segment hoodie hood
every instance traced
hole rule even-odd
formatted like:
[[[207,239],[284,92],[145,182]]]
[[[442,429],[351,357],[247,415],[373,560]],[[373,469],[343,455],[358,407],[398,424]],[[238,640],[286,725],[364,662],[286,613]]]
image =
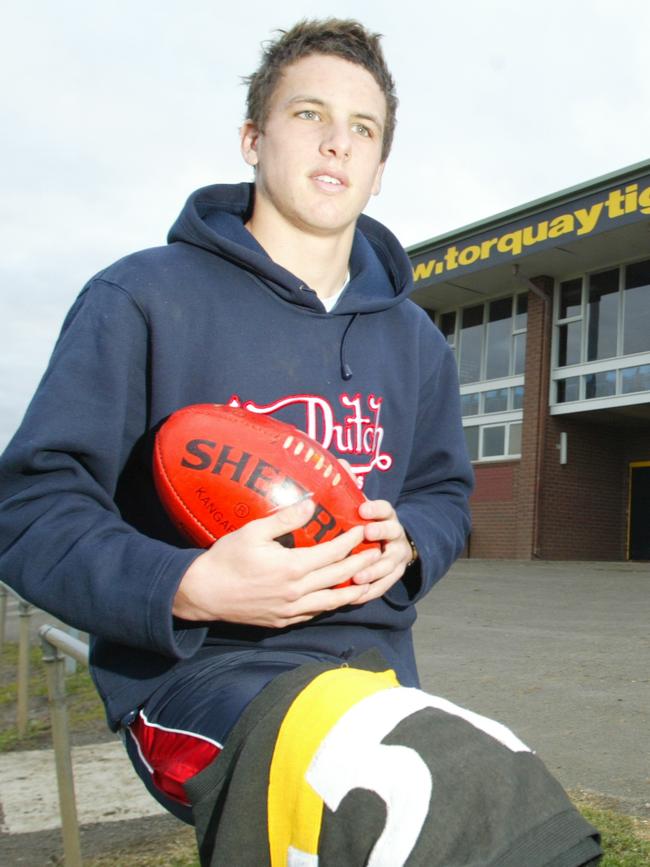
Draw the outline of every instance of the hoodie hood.
[[[314,291],[293,274],[273,261],[244,225],[252,211],[255,189],[251,182],[232,185],[212,185],[199,189],[190,196],[168,235],[168,243],[184,242],[218,254],[254,274],[282,298],[301,307],[324,313],[325,309]],[[379,222],[362,214],[358,219],[350,259],[350,280],[345,292],[333,310],[331,315],[345,315],[376,312],[390,308],[405,299],[413,289],[412,271],[409,259],[396,237]]]

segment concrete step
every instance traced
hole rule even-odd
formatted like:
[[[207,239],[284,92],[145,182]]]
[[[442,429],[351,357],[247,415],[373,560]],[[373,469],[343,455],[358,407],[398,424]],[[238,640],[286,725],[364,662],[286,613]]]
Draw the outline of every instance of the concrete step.
[[[78,818],[81,825],[122,821],[160,815],[166,812],[151,796],[137,777],[120,740],[74,747],[72,751]],[[0,834],[25,834],[55,829],[61,826],[53,750],[34,750],[0,754]]]

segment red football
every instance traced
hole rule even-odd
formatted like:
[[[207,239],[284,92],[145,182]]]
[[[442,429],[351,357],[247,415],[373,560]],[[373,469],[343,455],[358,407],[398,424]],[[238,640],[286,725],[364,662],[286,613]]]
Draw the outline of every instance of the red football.
[[[310,496],[315,504],[314,514],[303,527],[279,540],[289,547],[309,546],[332,539],[351,527],[363,523],[358,514],[358,507],[365,499],[355,482],[332,454],[297,428],[268,416],[255,414],[245,409],[215,404],[197,404],[178,410],[167,419],[156,434],[153,467],[156,489],[168,513],[178,528],[195,544],[204,548],[247,523]],[[368,547],[379,547],[379,543],[362,542],[355,551]]]

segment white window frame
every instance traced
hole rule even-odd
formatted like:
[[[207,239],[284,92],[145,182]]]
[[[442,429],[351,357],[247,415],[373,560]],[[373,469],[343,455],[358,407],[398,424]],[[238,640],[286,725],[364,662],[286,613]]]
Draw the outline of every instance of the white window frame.
[[[479,431],[479,458],[471,459],[473,463],[490,463],[521,459],[521,454],[509,455],[510,425],[514,423],[523,423],[523,408],[491,413],[480,412],[474,415],[463,416],[462,421],[463,427],[477,427]],[[512,298],[512,325],[510,351],[510,369],[514,370],[515,356],[514,348],[515,342],[515,335],[527,333],[528,328],[515,328],[518,296],[527,296],[527,291],[510,292],[487,298],[482,301],[484,338],[482,344],[480,367],[481,372],[485,372],[487,360],[487,329],[490,303],[507,298]],[[509,389],[508,403],[510,407],[514,396],[511,390],[520,386],[525,388],[525,375],[521,373],[493,379],[482,379],[460,385],[460,395],[478,394],[480,403],[485,392],[502,389]],[[504,455],[486,457],[482,457],[483,443],[483,428],[496,426],[505,425],[504,447],[506,451]],[[465,308],[480,306],[478,300],[460,307],[444,308],[436,312],[436,324],[440,324],[441,317],[445,314],[455,312],[455,327],[452,345],[457,362],[460,348],[460,337],[462,313]]]
[[[455,311],[456,315],[453,342],[449,344],[453,349],[457,362],[459,357],[462,313],[465,309],[479,306],[483,306],[483,322],[482,326],[484,338],[482,342],[480,366],[481,375],[485,372],[487,361],[487,329],[490,303],[508,298],[512,299],[512,326],[510,344],[510,369],[514,369],[515,355],[514,351],[515,335],[527,333],[527,328],[515,328],[517,304],[517,297],[527,295],[527,291],[510,292],[487,298],[482,301],[477,300],[459,307],[448,307],[436,312],[435,322],[439,327],[442,316]],[[524,376],[522,374],[511,374],[506,377],[491,379],[481,379],[461,384],[461,390],[468,387],[473,391],[485,390],[481,388],[487,383],[507,382],[511,385],[516,384],[510,381]],[[491,384],[490,388],[499,387]]]
[[[511,454],[508,453],[510,445],[510,430],[512,424],[523,424],[523,419],[520,412],[520,418],[513,418],[512,413],[502,414],[498,419],[491,416],[483,416],[483,418],[489,418],[491,423],[475,424],[476,415],[471,417],[472,423],[462,425],[465,427],[477,427],[479,432],[478,441],[478,457],[471,459],[473,464],[495,463],[507,461],[515,461],[521,459],[521,453]],[[505,427],[504,438],[504,453],[499,455],[483,456],[484,430],[496,427]]]
[[[581,359],[586,359],[588,347],[589,308],[588,301],[591,276],[617,268],[619,273],[618,286],[619,298],[617,330],[617,353],[623,350],[624,306],[625,301],[624,282],[626,266],[649,260],[644,256],[605,265],[591,271],[555,280],[553,311],[553,327],[551,353],[552,363],[549,389],[549,403],[551,416],[650,403],[650,391],[634,392],[626,394],[622,392],[622,371],[627,368],[650,364],[650,351],[624,355],[618,354],[609,358],[558,366],[560,326],[575,321],[582,321],[581,348]],[[575,279],[582,279],[581,314],[559,320],[560,285]],[[586,398],[586,375],[609,371],[616,372],[616,394],[598,398]],[[577,400],[557,402],[557,381],[579,377],[579,396]]]

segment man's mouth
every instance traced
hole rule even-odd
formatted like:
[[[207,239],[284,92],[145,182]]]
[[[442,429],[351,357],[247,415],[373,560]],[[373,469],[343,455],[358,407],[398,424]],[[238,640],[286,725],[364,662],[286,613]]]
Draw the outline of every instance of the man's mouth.
[[[315,181],[333,187],[343,187],[347,185],[344,179],[328,173],[323,173],[312,176]]]

